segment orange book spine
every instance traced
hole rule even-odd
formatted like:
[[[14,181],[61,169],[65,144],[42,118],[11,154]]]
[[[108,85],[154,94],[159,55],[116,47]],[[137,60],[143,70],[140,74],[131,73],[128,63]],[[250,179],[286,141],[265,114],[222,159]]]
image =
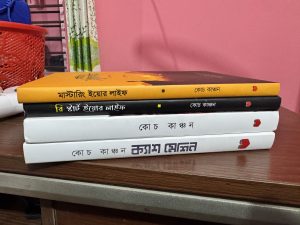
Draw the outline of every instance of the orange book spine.
[[[18,101],[21,103],[55,102],[67,102],[90,101],[124,100],[153,99],[165,99],[188,98],[226,97],[251,96],[278,96],[280,89],[280,83],[242,83],[240,84],[215,84],[181,85],[142,86],[119,86],[103,87],[99,86],[81,87],[53,87],[49,88],[35,87],[25,87],[18,89]]]

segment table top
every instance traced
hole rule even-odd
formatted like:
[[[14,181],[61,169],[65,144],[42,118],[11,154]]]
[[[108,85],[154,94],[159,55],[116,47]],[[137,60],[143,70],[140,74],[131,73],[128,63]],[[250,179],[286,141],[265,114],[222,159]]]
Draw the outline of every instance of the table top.
[[[103,160],[68,162],[29,165],[25,165],[22,151],[23,135],[23,116],[18,116],[0,120],[0,172],[5,172],[87,182],[149,189],[206,196],[255,201],[289,205],[300,206],[300,115],[283,108],[280,111],[280,120],[274,145],[271,150],[264,150],[220,153],[212,153],[184,155]]]

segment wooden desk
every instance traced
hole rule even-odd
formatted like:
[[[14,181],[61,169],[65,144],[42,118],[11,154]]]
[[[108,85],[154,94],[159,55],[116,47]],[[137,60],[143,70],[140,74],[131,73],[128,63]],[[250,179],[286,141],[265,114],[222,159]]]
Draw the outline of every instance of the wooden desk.
[[[213,222],[237,224],[267,223],[288,224],[300,224],[300,116],[285,109],[281,109],[279,127],[276,133],[276,140],[273,149],[244,152],[217,153],[139,158],[107,160],[72,162],[35,165],[25,165],[22,153],[23,134],[22,117],[14,117],[0,121],[0,193],[4,193],[27,196],[53,201],[42,201],[43,224],[54,224],[55,220],[59,224],[72,224],[65,221],[76,221],[80,224],[80,215],[95,221],[107,219],[107,224],[187,224],[185,220],[175,220],[175,217],[197,220],[204,220]],[[192,220],[187,223],[193,224]],[[69,203],[83,204],[77,205]]]

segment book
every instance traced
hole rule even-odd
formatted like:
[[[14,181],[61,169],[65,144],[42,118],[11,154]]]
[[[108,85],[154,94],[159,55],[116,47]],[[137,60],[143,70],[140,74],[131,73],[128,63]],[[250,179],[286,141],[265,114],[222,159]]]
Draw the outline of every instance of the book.
[[[217,97],[265,96],[277,96],[279,93],[280,85],[279,83],[225,75],[216,73],[197,71],[163,72],[153,72],[92,72],[88,73],[84,72],[69,72],[55,73],[25,84],[18,88],[18,102],[25,103],[52,102],[69,102],[92,101],[125,100],[160,99],[194,98]]]
[[[200,113],[176,114],[130,115],[120,115],[116,116],[104,115],[82,116],[33,117],[24,119],[24,136],[27,143],[59,142],[74,141],[83,141],[113,139],[140,138],[161,137],[176,137],[215,134],[238,133],[265,132],[276,130],[278,124],[279,116],[278,111],[258,111],[256,112],[234,112]]]
[[[273,144],[275,136],[274,132],[263,132],[259,133],[226,134],[214,135],[193,136],[177,137],[169,137],[149,138],[93,141],[71,142],[31,144],[24,143],[23,148],[24,156],[26,164],[65,161],[118,158],[137,157],[184,154],[201,153],[215,152],[236,151],[266,149],[270,149]]]
[[[269,97],[242,97],[220,98],[186,99],[166,99],[144,100],[118,101],[81,102],[71,102],[49,103],[28,103],[24,104],[25,117],[54,116],[64,116],[109,115],[141,114],[156,114],[179,113],[219,112],[238,111],[275,111],[279,109],[281,101],[281,98],[277,96],[271,96]]]

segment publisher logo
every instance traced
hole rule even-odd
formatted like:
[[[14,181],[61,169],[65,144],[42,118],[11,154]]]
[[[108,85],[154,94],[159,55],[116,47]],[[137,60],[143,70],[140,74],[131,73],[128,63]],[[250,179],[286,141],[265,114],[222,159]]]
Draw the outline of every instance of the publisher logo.
[[[259,127],[261,124],[261,120],[259,119],[255,119],[254,122],[253,127]]]
[[[246,101],[246,104],[245,104],[247,108],[251,107],[252,106],[252,102],[250,101]]]
[[[247,148],[250,144],[250,143],[249,139],[242,139],[241,138],[240,143],[238,147],[238,149],[243,149]]]

